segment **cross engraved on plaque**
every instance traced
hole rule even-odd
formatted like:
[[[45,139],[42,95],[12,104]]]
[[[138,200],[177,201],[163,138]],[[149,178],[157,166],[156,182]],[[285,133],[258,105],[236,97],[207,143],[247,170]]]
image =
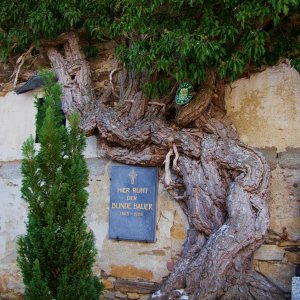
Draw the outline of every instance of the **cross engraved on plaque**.
[[[132,185],[133,185],[135,181],[135,177],[136,178],[138,174],[133,170],[129,173],[130,180]]]

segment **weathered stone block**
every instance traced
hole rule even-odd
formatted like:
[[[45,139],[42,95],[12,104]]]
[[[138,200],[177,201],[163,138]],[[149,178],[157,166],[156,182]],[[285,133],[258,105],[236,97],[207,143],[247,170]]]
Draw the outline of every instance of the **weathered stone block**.
[[[146,255],[161,256],[166,256],[166,252],[163,250],[159,249],[155,250],[157,249],[149,251],[147,251],[139,252],[138,255]]]
[[[172,239],[180,240],[184,240],[186,237],[186,228],[181,224],[174,224],[171,228],[171,235]]]
[[[300,169],[300,148],[296,148],[288,147],[287,146],[286,151],[278,153],[278,161],[279,165],[281,168],[296,169]]]
[[[136,293],[127,293],[128,300],[129,299],[139,299],[140,297],[140,295]]]
[[[24,290],[24,286],[22,280],[20,272],[16,267],[16,266],[12,264],[7,264],[9,265],[2,266],[2,270],[0,270],[0,299],[12,300],[16,300],[23,299]]]
[[[96,158],[88,158],[90,159],[86,159],[86,161],[88,168],[90,177],[98,177],[103,175],[105,168],[108,162],[108,160],[101,158],[102,159]]]
[[[24,296],[20,294],[12,292],[10,293],[0,294],[0,300],[23,300],[24,298]]]
[[[110,291],[104,291],[103,296],[103,300],[104,300],[108,299],[106,300],[115,299],[115,293]]]
[[[150,295],[145,295],[143,296],[142,296],[138,299],[141,300],[148,300]]]
[[[278,168],[272,171],[271,188],[271,194],[268,202],[270,217],[270,223],[269,228],[272,233],[277,235],[281,240],[291,240],[296,241],[300,239],[300,183],[300,174],[299,170],[284,169]]]
[[[107,279],[103,279],[102,282],[104,285],[105,289],[110,290],[108,289],[113,289],[113,282],[112,281]]]
[[[256,148],[256,150],[262,153],[266,159],[269,166],[270,166],[271,170],[274,170],[277,166],[277,148],[275,147],[267,147],[263,148]]]
[[[254,254],[254,258],[255,260],[270,261],[281,261],[283,258],[285,253],[284,249],[281,248],[275,245],[262,245]]]
[[[283,247],[296,246],[300,246],[300,241],[281,241],[278,245],[279,247]]]
[[[295,265],[278,263],[263,261],[255,261],[254,266],[256,271],[257,271],[268,278],[269,280],[279,287],[282,291],[287,292],[291,292],[292,277],[294,276],[295,272]]]
[[[249,78],[243,78],[234,82],[227,88],[225,97],[227,114],[237,129],[241,139],[245,143],[254,147],[270,147],[274,146],[282,152],[287,146],[300,147],[299,112],[298,110],[300,101],[299,95],[300,91],[300,77],[296,70],[292,68],[287,64],[282,63],[272,68],[268,68],[263,72],[254,74]]]
[[[152,271],[149,270],[139,269],[132,265],[128,265],[122,266],[112,265],[111,268],[111,275],[115,277],[126,278],[141,279],[150,280],[153,278],[153,274]]]
[[[154,292],[159,289],[159,284],[155,282],[135,281],[125,280],[121,279],[117,279],[114,284],[116,290],[123,292],[133,293],[144,294],[149,294]]]
[[[115,293],[115,297],[117,298],[124,299],[128,296],[118,291]]]
[[[300,263],[300,252],[286,252],[287,256],[289,262],[295,264],[299,265]]]

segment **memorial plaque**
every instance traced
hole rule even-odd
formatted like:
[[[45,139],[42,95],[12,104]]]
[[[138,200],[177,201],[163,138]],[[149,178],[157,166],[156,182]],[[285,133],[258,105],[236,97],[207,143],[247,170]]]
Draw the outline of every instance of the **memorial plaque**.
[[[157,168],[151,167],[114,166],[113,165],[111,172],[110,206],[109,219],[109,238],[119,240],[128,240],[150,242],[155,242],[156,211],[157,187]]]

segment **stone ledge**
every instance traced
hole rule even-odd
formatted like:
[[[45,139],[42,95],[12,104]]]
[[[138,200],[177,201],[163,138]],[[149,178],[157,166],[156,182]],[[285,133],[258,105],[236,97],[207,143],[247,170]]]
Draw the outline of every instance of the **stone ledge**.
[[[133,293],[144,294],[150,294],[154,292],[159,289],[159,284],[155,282],[138,281],[134,281],[121,279],[117,279],[114,283],[114,287],[116,291],[117,290],[121,292]]]
[[[285,253],[284,249],[280,248],[275,245],[262,245],[254,254],[254,258],[255,260],[268,261],[281,261],[283,258],[285,254]]]
[[[288,251],[286,252],[287,256],[289,262],[297,265],[300,265],[300,252],[290,252]]]
[[[153,272],[149,270],[144,269],[140,269],[132,265],[126,265],[122,266],[116,265],[111,265],[111,274],[113,277],[126,278],[146,280],[151,280],[153,277]]]
[[[268,164],[269,165],[271,170],[272,170],[276,169],[277,165],[277,148],[275,147],[266,147],[264,148],[255,148],[258,152],[262,153],[266,159]]]
[[[284,169],[284,168],[291,169],[300,169],[300,148],[295,148],[290,147],[286,148],[286,151],[278,153],[278,162],[280,167]]]
[[[270,262],[266,261],[254,261],[254,267],[256,271],[263,275],[274,284],[278,286],[284,293],[289,293],[291,292],[291,288],[292,278],[294,276],[295,272],[296,266],[292,264],[287,264]]]
[[[287,147],[285,151],[277,153],[277,148],[275,147],[265,147],[263,148],[255,148],[258,152],[262,153],[266,159],[268,164],[272,170],[276,169],[278,163],[281,168],[285,169],[300,169],[300,148]]]

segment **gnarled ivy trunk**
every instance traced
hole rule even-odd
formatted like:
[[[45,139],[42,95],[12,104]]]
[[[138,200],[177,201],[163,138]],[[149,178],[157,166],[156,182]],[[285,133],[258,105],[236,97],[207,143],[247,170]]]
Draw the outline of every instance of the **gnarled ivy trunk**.
[[[269,190],[270,174],[265,159],[257,152],[239,141],[237,134],[223,110],[224,89],[221,81],[217,79],[214,69],[210,71],[207,80],[190,104],[177,111],[176,124],[167,121],[164,117],[173,106],[173,94],[154,102],[150,102],[143,96],[142,85],[149,79],[147,74],[128,72],[116,63],[115,68],[110,77],[110,85],[99,100],[94,99],[88,64],[80,50],[76,35],[71,32],[64,47],[64,55],[54,47],[48,48],[48,56],[63,86],[65,93],[63,108],[67,115],[75,109],[82,114],[82,127],[88,135],[97,130],[104,149],[111,158],[122,163],[146,166],[163,166],[165,159],[167,167],[173,157],[173,169],[166,168],[166,188],[186,213],[189,223],[188,237],[185,243],[181,258],[177,263],[174,270],[162,284],[161,289],[152,296],[156,299],[178,299],[184,294],[189,295],[190,299],[283,299],[281,292],[262,276],[253,270],[251,264],[252,254],[263,242],[266,237],[269,219],[266,201]],[[115,106],[116,95],[119,99]]]

